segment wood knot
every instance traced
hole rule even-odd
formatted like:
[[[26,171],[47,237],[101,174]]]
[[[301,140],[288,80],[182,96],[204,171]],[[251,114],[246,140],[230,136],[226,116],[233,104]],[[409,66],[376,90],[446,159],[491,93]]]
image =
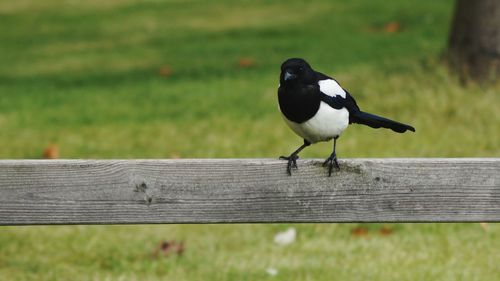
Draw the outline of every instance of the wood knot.
[[[147,184],[145,182],[141,182],[141,183],[135,185],[135,189],[134,192],[141,192],[145,193],[147,188],[148,188]]]
[[[149,206],[152,202],[153,199],[151,194],[150,193],[152,192],[148,192],[148,186],[146,182],[142,181],[139,183],[135,184],[135,187],[134,192],[137,192],[144,193],[144,200],[145,200],[147,205]]]

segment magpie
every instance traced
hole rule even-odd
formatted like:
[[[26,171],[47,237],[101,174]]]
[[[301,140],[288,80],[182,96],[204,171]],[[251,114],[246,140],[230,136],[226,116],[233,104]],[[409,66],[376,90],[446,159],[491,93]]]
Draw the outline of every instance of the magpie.
[[[322,73],[315,71],[303,58],[290,58],[281,64],[280,84],[278,90],[278,103],[283,118],[289,127],[305,141],[302,145],[287,157],[281,155],[280,159],[288,161],[287,172],[290,176],[292,168],[297,168],[298,155],[305,147],[318,142],[325,142],[333,139],[333,153],[324,161],[323,166],[328,166],[328,175],[331,176],[333,167],[340,169],[336,154],[336,142],[343,131],[352,123],[362,124],[374,128],[387,128],[399,133],[410,131],[415,132],[414,127],[376,115],[361,111],[353,97],[334,79]]]

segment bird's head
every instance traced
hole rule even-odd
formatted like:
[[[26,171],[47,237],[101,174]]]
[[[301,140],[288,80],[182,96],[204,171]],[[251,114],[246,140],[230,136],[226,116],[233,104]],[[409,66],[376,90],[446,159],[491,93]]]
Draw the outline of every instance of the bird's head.
[[[300,83],[305,84],[312,84],[316,82],[316,76],[314,71],[306,61],[300,58],[290,58],[285,61],[281,66],[280,84],[283,85]]]

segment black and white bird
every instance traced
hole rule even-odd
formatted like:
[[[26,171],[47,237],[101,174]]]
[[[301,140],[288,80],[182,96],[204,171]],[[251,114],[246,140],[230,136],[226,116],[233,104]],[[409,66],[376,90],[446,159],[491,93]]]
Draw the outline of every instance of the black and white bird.
[[[309,145],[319,142],[334,140],[333,151],[322,165],[328,167],[328,173],[331,177],[333,166],[340,170],[336,154],[336,141],[344,130],[352,123],[362,124],[374,128],[387,128],[399,133],[403,133],[409,130],[415,132],[414,127],[379,116],[361,111],[353,97],[334,79],[324,74],[314,71],[305,60],[298,58],[292,58],[285,61],[281,66],[280,85],[278,89],[278,102],[283,118],[291,129],[298,135],[304,139],[304,144],[287,157],[281,155],[280,159],[288,160],[287,171],[290,176],[292,168],[297,168],[297,161],[299,152]]]

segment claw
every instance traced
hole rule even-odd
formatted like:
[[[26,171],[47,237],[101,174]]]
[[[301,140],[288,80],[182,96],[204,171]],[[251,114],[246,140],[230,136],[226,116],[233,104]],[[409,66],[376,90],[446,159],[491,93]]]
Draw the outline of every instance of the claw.
[[[337,160],[336,153],[332,153],[325,161],[323,164],[323,167],[328,166],[328,174],[330,178],[331,176],[334,165],[337,169],[338,170],[340,170],[340,167]]]
[[[295,154],[293,154],[288,157],[284,156],[280,156],[279,159],[282,160],[286,160],[288,161],[287,166],[287,172],[289,176],[291,176],[291,172],[292,168],[298,169],[297,163],[296,160],[299,159],[299,156]]]

